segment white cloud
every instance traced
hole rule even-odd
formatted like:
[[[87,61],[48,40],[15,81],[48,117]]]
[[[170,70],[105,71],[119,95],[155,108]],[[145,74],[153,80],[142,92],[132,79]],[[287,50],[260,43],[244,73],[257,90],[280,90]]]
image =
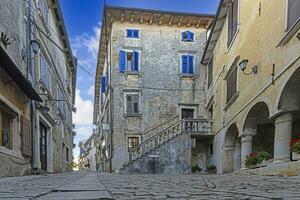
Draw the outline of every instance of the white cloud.
[[[73,122],[77,125],[90,125],[92,124],[93,108],[93,104],[91,100],[84,100],[80,95],[80,90],[78,89],[76,89],[76,94],[75,107],[77,108],[77,112],[73,114]]]
[[[89,96],[90,95],[92,98],[94,95],[95,86],[93,85],[91,85],[88,90],[87,92]]]
[[[86,33],[82,33],[81,35],[78,35],[71,39],[72,48],[75,55],[75,56],[79,58],[78,62],[82,65],[89,67],[90,69],[94,69],[95,67],[96,62],[98,53],[99,43],[101,31],[101,25],[99,22],[98,26],[93,27],[93,33],[90,35]]]

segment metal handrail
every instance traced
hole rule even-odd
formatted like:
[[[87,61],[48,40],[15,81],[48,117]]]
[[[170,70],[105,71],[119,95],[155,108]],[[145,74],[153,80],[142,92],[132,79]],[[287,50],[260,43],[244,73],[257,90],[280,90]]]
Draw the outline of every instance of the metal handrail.
[[[182,134],[183,133],[191,133],[202,132],[200,131],[199,126],[199,124],[202,124],[203,132],[211,132],[212,128],[212,124],[213,120],[205,119],[182,119],[169,126],[163,130],[159,132],[153,136],[144,141],[136,147],[130,149],[129,154],[129,161],[131,161],[133,157],[137,157],[146,153],[150,150],[153,149],[159,145],[160,145],[160,143],[170,139],[179,134],[178,133],[178,132]],[[185,123],[192,123],[190,124],[194,127],[187,127],[186,128]],[[195,126],[196,124],[197,128],[195,129],[194,125]],[[190,131],[187,130],[190,129]]]

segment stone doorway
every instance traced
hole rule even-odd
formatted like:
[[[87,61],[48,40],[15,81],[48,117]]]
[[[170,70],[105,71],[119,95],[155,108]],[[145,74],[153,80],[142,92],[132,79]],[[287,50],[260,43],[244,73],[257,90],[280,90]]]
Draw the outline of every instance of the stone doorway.
[[[225,136],[225,140],[223,148],[223,162],[222,173],[230,173],[241,168],[241,142],[239,137],[238,139],[238,129],[236,125],[237,124],[232,124],[228,129]]]
[[[213,154],[213,136],[198,136],[192,135],[191,139],[192,139],[191,157],[191,161],[192,171],[193,173],[193,169],[199,168],[201,172],[206,172],[208,167],[212,164],[211,161]]]
[[[48,150],[47,145],[47,127],[42,123],[40,123],[40,153],[40,157],[41,169],[45,171],[47,171],[47,148]]]

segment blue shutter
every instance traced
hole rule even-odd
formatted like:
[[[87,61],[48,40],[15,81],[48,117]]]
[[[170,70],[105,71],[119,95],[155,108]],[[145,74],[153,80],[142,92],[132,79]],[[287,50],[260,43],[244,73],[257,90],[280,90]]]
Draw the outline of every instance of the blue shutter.
[[[182,32],[181,35],[182,38],[181,41],[185,41],[186,39],[186,34],[187,36],[186,32]]]
[[[120,56],[119,60],[120,58],[119,65],[119,70],[122,74],[125,70],[125,62],[126,58],[125,60],[126,54],[126,52],[121,50],[120,52]]]
[[[135,38],[139,38],[139,30],[133,30],[133,37]]]
[[[188,34],[188,36],[187,40],[193,42],[194,40],[194,33],[193,33],[189,31]]]
[[[188,56],[189,64],[188,63],[189,67],[188,72],[189,74],[193,74],[194,72],[194,56]]]
[[[139,52],[138,51],[134,51],[134,57],[133,55],[134,62],[133,71],[139,71]]]
[[[104,93],[105,93],[106,85],[106,77],[104,76],[102,76],[101,81],[101,92]]]
[[[186,55],[182,55],[182,73],[188,73],[188,56]]]
[[[127,31],[126,37],[128,38],[132,38],[133,36],[133,31],[130,29],[125,30]]]

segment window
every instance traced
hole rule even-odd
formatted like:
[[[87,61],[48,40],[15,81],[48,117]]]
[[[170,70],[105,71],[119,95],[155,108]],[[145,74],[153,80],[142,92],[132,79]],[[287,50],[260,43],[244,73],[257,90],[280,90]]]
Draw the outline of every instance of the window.
[[[68,68],[67,66],[66,73],[66,87],[69,93],[71,92],[71,75],[69,74],[71,74],[69,69]]]
[[[237,67],[235,67],[230,74],[227,79],[227,96],[226,103],[228,103],[236,93],[237,91]]]
[[[126,38],[140,38],[139,30],[137,29],[126,29]]]
[[[39,7],[42,15],[46,22],[48,22],[48,6],[46,1],[48,0],[40,0],[38,1],[39,3]]]
[[[68,163],[70,159],[69,156],[70,154],[68,146],[66,146],[66,160]]]
[[[125,94],[125,103],[126,101],[125,110],[125,114],[132,115],[140,114],[140,94],[138,93],[129,93]]]
[[[228,41],[227,46],[229,47],[232,42],[233,39],[237,31],[238,19],[238,0],[232,0],[231,7],[230,5],[228,16]]]
[[[132,150],[130,149],[137,147],[139,144],[139,137],[128,137],[128,150]]]
[[[300,16],[300,1],[298,0],[288,0],[288,13],[287,26],[288,30],[290,28],[299,20]]]
[[[59,84],[57,84],[57,108],[60,113],[64,115],[62,116],[65,116],[65,103],[64,99],[65,101],[64,97],[61,87],[60,88]]]
[[[48,63],[42,54],[41,53],[40,60],[40,78],[50,93],[51,90],[51,72],[50,67]]]
[[[212,82],[213,76],[213,55],[208,64],[207,72],[208,82],[207,85],[208,83],[208,88],[209,88]]]
[[[182,32],[181,35],[181,41],[186,42],[194,42],[194,33],[190,31],[184,31],[186,32]]]
[[[194,56],[192,55],[182,55],[181,58],[181,63],[182,67],[181,69],[181,73],[186,74],[194,74]]]
[[[120,53],[120,72],[123,73],[126,71],[137,72],[139,71],[139,52],[137,51],[125,51],[121,50]]]
[[[11,139],[12,134],[11,127],[12,122],[12,118],[10,114],[7,112],[3,110],[0,110],[0,130],[1,134],[0,136],[1,146],[3,146],[10,149],[12,148],[12,143],[11,145],[12,137]]]
[[[191,146],[192,148],[196,148],[196,138],[191,138]]]

